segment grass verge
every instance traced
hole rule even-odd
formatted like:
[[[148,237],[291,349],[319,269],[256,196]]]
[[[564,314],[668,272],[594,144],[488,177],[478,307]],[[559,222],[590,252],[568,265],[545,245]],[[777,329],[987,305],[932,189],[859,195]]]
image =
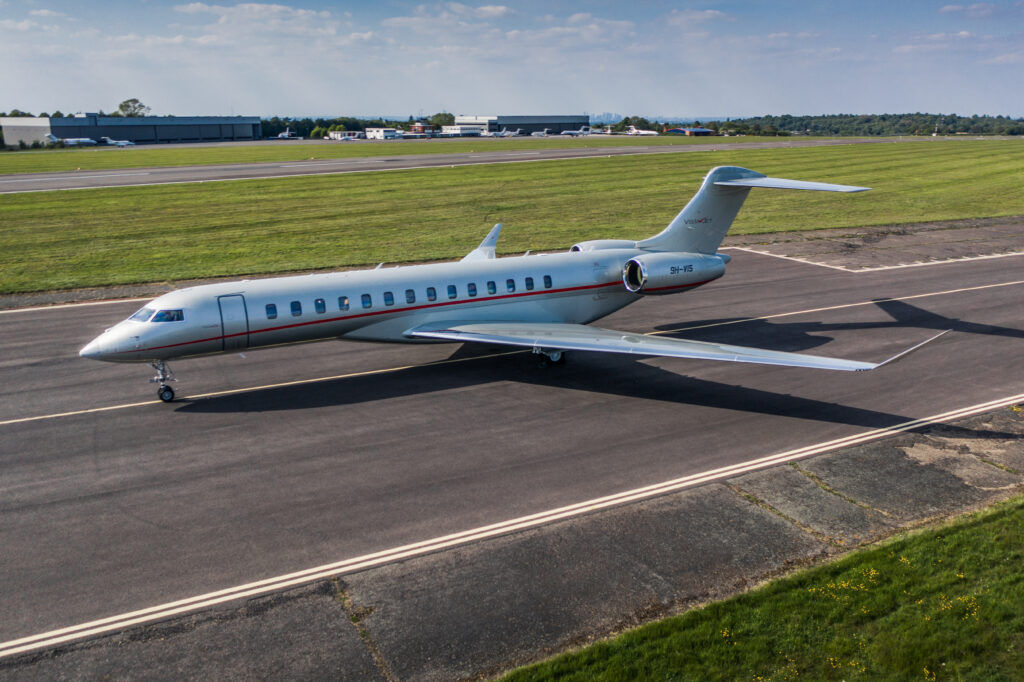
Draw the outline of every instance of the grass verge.
[[[445,154],[524,150],[593,148],[641,146],[645,147],[702,144],[725,144],[779,139],[743,137],[715,138],[660,137],[598,136],[579,138],[553,136],[545,138],[480,138],[346,143],[277,141],[263,144],[240,144],[193,147],[144,146],[129,148],[73,148],[49,150],[37,150],[0,154],[0,174],[230,164],[430,154]]]
[[[872,549],[859,551],[831,564],[810,569],[739,596],[632,630],[618,637],[506,675],[507,682],[546,680],[879,680],[1019,679],[1024,666],[1024,496],[935,529],[905,534]]]
[[[474,247],[496,221],[507,224],[498,248],[501,253],[560,249],[582,239],[647,237],[662,229],[698,188],[704,174],[713,166],[737,164],[775,176],[873,186],[874,191],[852,195],[755,190],[733,226],[733,234],[860,226],[1024,214],[1024,146],[1018,141],[959,141],[766,150],[735,149],[679,155],[652,155],[264,180],[0,195],[0,294],[252,274],[458,258]]]

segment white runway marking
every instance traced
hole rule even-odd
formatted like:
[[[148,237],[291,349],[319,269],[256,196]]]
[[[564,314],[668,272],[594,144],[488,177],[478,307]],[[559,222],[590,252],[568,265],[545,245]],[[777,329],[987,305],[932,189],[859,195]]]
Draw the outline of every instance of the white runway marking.
[[[152,174],[149,172],[130,172],[126,173],[92,174],[88,173],[76,173],[73,177],[80,178],[88,178],[86,179],[110,177],[144,176]],[[62,180],[66,179],[66,175],[57,177],[47,177],[16,179],[0,179],[0,184],[8,184],[22,182],[42,182]]]
[[[611,507],[664,495],[702,484],[785,463],[798,459],[876,440],[931,424],[967,417],[1024,401],[1024,394],[1003,398],[830,441],[819,443],[748,461],[496,523],[258,581],[114,616],[0,643],[0,658],[107,633],[203,609],[229,601],[262,595],[331,577],[357,572],[385,564],[576,517]]]
[[[720,251],[729,249],[744,251],[760,255],[798,262],[804,264],[818,266],[855,274],[918,267],[1003,258],[1024,255],[1024,251],[1012,252],[974,256],[957,257],[894,265],[862,268],[851,268],[829,264],[801,257],[788,256],[744,247],[723,247]]]

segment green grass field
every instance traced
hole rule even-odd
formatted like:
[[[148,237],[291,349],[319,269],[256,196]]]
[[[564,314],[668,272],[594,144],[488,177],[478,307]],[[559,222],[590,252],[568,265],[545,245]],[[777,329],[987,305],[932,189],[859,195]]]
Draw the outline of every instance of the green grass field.
[[[958,140],[800,149],[741,150],[654,155],[231,182],[0,195],[0,294],[217,276],[228,276],[458,258],[474,247],[496,221],[505,223],[499,253],[562,249],[581,239],[646,237],[662,229],[696,191],[704,174],[715,165],[739,164],[774,176],[872,186],[874,191],[852,195],[754,190],[733,226],[733,234],[857,226],[1024,214],[1024,144],[1020,141],[978,141]]]
[[[726,144],[776,138],[727,137],[705,138],[690,138],[678,136],[648,137],[619,136],[557,137],[479,138],[347,143],[308,143],[293,141],[284,141],[258,145],[234,145],[175,148],[163,146],[142,146],[130,148],[76,148],[0,153],[0,174],[179,166],[299,161],[303,160],[462,153],[491,151],[708,144]]]
[[[638,628],[613,639],[509,674],[505,681],[684,680],[1020,680],[1024,664],[1024,496],[941,528],[904,535],[872,549],[858,551],[836,562],[799,573],[743,595]]]

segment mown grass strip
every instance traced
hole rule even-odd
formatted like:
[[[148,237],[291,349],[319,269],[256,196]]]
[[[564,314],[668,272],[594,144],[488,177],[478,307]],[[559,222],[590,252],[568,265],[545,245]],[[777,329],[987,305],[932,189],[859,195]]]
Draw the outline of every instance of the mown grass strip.
[[[775,581],[746,594],[638,628],[613,639],[511,673],[504,678],[509,682],[552,680],[879,680],[1019,679],[1024,666],[1024,582],[1021,570],[1024,554],[1024,496],[940,528],[903,535],[876,548],[856,552],[836,562]]]
[[[829,228],[1024,214],[1024,145],[1017,141],[955,141],[778,150],[728,150],[680,155],[639,156],[250,181],[4,195],[0,199],[0,293],[7,293],[319,269],[458,258],[474,247],[496,221],[506,223],[498,251],[505,254],[565,248],[582,239],[647,237],[662,229],[694,193],[712,166],[736,164],[776,176],[872,186],[872,191],[853,195],[755,190],[734,224],[733,233]]]
[[[190,147],[143,146],[130,148],[76,148],[0,153],[0,174],[230,164],[430,154],[446,154],[501,151],[617,147],[649,147],[701,144],[728,144],[778,138],[729,137],[715,138],[602,136],[578,138],[554,136],[543,138],[477,138],[404,141],[320,142],[315,143],[284,141],[260,144]]]

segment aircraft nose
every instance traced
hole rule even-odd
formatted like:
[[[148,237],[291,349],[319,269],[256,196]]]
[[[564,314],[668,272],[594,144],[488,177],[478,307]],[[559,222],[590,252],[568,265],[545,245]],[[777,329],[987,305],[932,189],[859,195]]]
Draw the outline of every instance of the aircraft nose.
[[[112,340],[108,333],[104,333],[94,339],[81,349],[79,353],[80,357],[101,360],[107,359],[116,350],[111,342]]]
[[[79,355],[84,358],[95,359],[100,358],[103,353],[99,341],[101,339],[97,338],[90,342],[80,350]]]

